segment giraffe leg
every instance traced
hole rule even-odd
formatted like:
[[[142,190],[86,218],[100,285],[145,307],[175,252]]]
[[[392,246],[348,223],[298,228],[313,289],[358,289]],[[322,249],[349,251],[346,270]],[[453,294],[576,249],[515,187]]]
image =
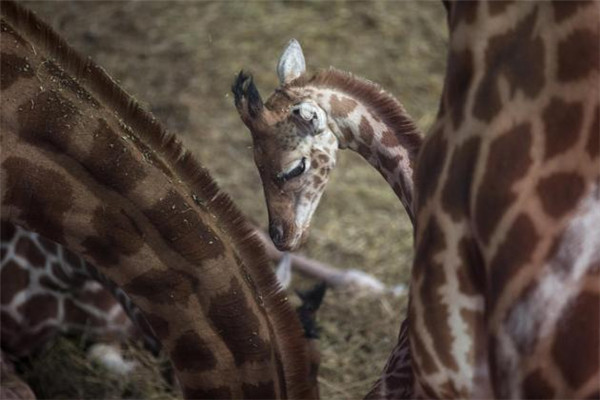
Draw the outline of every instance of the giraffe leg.
[[[311,259],[300,254],[286,253],[289,254],[289,262],[292,268],[304,275],[319,281],[326,282],[328,286],[333,288],[344,287],[353,287],[376,293],[382,293],[388,291],[399,294],[404,293],[405,287],[399,285],[393,288],[388,288],[380,281],[374,277],[362,271],[353,269],[347,270],[339,269],[313,259]],[[261,240],[264,246],[268,256],[272,260],[278,262],[282,259],[284,253],[276,249],[271,240],[266,234],[259,229],[255,228],[257,235]]]
[[[327,287],[325,281],[317,284],[312,288],[305,291],[295,291],[303,303],[296,309],[304,330],[304,335],[306,339],[306,347],[309,360],[310,369],[309,376],[309,383],[314,389],[314,393],[318,395],[318,373],[321,359],[319,345],[319,330],[316,319],[316,314],[322,303]]]
[[[417,396],[441,398],[472,398],[478,393],[486,393],[489,383],[481,379],[481,359],[485,365],[487,352],[485,339],[486,335],[484,316],[484,297],[480,293],[483,279],[476,273],[481,265],[481,257],[474,240],[468,234],[468,225],[463,223],[451,223],[439,214],[432,214],[423,226],[416,249],[409,305],[409,327],[410,349],[416,381],[419,383]]]
[[[391,353],[380,377],[374,384],[372,388],[364,398],[366,400],[391,399],[410,399],[414,398],[414,380],[411,361],[410,346],[408,339],[408,319],[404,319],[401,325],[396,346]]]

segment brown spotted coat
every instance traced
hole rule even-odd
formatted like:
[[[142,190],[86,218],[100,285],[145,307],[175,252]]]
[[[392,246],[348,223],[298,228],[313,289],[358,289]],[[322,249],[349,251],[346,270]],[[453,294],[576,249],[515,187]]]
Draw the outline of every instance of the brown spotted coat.
[[[293,250],[299,247],[307,237],[310,221],[324,191],[331,172],[336,165],[337,149],[350,148],[364,157],[386,180],[404,206],[409,218],[413,221],[413,170],[422,141],[422,136],[401,103],[376,84],[339,70],[330,69],[321,71],[314,75],[304,74],[276,89],[263,105],[251,76],[241,73],[233,87],[237,106],[243,121],[251,131],[254,147],[254,158],[262,180],[271,226],[281,226],[281,233],[277,239],[271,236],[279,250]],[[317,133],[296,111],[298,106],[307,103],[316,111],[321,127]],[[301,175],[288,180],[278,179],[287,166],[292,165],[302,159],[306,160],[309,166]],[[260,112],[250,112],[256,108]]]
[[[2,221],[0,233],[0,321],[2,350],[12,357],[26,356],[37,350],[49,339],[60,332],[85,332],[86,336],[95,340],[112,341],[116,339],[134,339],[140,335],[149,349],[157,354],[160,346],[143,315],[122,290],[104,277],[91,265],[67,249],[33,232],[27,231],[6,221]]]
[[[274,276],[264,267],[267,263],[258,240],[227,196],[219,192],[209,175],[158,122],[144,112],[96,65],[83,59],[36,17],[11,2],[3,2],[1,31],[2,88],[0,130],[1,155],[0,162],[2,217],[59,243],[85,258],[126,292],[140,308],[170,356],[186,398],[236,397],[241,398],[306,398],[315,394],[307,384],[309,371],[300,324],[286,300],[277,289]]]
[[[409,310],[411,348],[419,395],[428,397],[580,398],[600,395],[600,234],[599,92],[600,6],[598,2],[558,2],[484,1],[449,3],[450,42],[447,72],[439,116],[416,164],[416,247]]]

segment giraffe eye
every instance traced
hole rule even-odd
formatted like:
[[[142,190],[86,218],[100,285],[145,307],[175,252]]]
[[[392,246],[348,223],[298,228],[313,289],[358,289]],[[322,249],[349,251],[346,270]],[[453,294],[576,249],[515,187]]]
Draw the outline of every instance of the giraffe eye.
[[[307,158],[303,157],[298,165],[288,171],[280,173],[277,177],[280,182],[284,182],[299,176],[305,171],[306,167],[306,159]]]

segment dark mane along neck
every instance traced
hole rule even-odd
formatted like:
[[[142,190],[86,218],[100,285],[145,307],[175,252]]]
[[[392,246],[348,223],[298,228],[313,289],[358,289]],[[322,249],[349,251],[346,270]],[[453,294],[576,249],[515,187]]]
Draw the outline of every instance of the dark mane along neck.
[[[146,313],[151,309],[152,295],[146,294],[148,280],[157,276],[166,277],[174,273],[173,283],[189,277],[202,281],[202,267],[213,240],[222,242],[224,250],[234,262],[221,262],[219,266],[224,274],[233,271],[240,277],[245,291],[251,293],[252,306],[259,310],[269,322],[267,330],[276,351],[286,355],[277,367],[285,369],[285,376],[290,382],[279,382],[286,396],[307,397],[307,389],[302,379],[306,374],[307,366],[303,340],[298,320],[286,299],[279,289],[260,242],[245,219],[226,194],[221,192],[205,168],[150,114],[146,112],[97,65],[83,58],[50,28],[32,13],[11,2],[2,1],[2,34],[19,42],[9,49],[31,55],[23,59],[44,59],[40,63],[58,79],[43,85],[48,94],[53,86],[61,86],[78,107],[73,118],[86,118],[86,124],[107,121],[123,141],[118,143],[136,166],[169,182],[164,192],[175,193],[179,214],[166,215],[165,208],[155,208],[170,200],[140,186],[121,188],[130,171],[117,165],[97,164],[103,160],[88,160],[89,153],[80,155],[79,137],[68,132],[64,134],[42,133],[34,138],[24,129],[19,129],[18,136],[29,135],[9,143],[37,142],[21,151],[44,151],[48,165],[53,163],[61,167],[60,160],[66,160],[78,168],[71,179],[90,191],[93,186],[97,198],[107,202],[106,209],[110,211],[112,199],[118,204],[114,215],[101,216],[92,226],[72,225],[70,231],[75,237],[53,233],[47,226],[60,226],[64,221],[64,215],[50,214],[35,218],[23,210],[23,197],[18,186],[19,178],[10,175],[21,168],[17,161],[27,159],[26,155],[18,159],[5,153],[2,166],[9,178],[2,189],[3,217],[32,230],[37,230],[66,246],[77,244],[75,228],[100,230],[86,246],[110,249],[118,245],[113,264],[120,263],[119,268],[103,264],[89,252],[82,254],[117,283],[127,283],[124,289],[135,292],[132,299],[143,297],[142,310]],[[131,232],[140,236],[156,264],[156,274],[152,276],[141,262],[137,267],[138,276],[126,276],[124,264],[135,256],[127,246],[109,240],[128,239]],[[194,235],[205,221],[217,237]],[[206,285],[199,288],[193,281],[188,284],[196,290],[206,289]],[[166,346],[169,351],[178,350],[177,343]],[[94,132],[80,132],[88,141]],[[174,221],[188,224],[199,223],[191,227],[176,225]],[[203,318],[209,318],[204,302],[202,308]],[[108,226],[109,217],[116,219],[115,226]],[[44,228],[39,222],[52,219]],[[108,224],[105,232],[98,224]],[[159,306],[164,307],[171,303],[163,301]],[[6,160],[12,162],[10,172]],[[190,316],[193,322],[200,317]],[[93,177],[101,179],[91,183]],[[11,114],[5,117],[18,119]],[[162,309],[163,316],[170,314]],[[52,100],[52,93],[45,98]]]
[[[346,94],[359,101],[388,126],[398,138],[400,143],[408,150],[409,154],[416,156],[422,144],[423,136],[401,103],[377,84],[368,80],[358,77],[348,72],[338,70],[333,68],[329,68],[318,72],[313,76],[303,75],[289,83],[288,87],[301,87],[310,86],[333,89]]]
[[[386,92],[377,84],[357,77],[352,74],[333,69],[323,70],[312,76],[300,76],[277,93],[285,93],[286,89],[291,91],[296,88],[314,88],[323,90],[328,89],[335,93],[339,93],[362,105],[373,122],[378,122],[378,128],[376,132],[362,113],[348,115],[345,111],[335,109],[334,102],[335,96],[331,96],[330,104],[323,104],[330,107],[332,115],[337,114],[336,123],[342,126],[338,138],[341,148],[350,148],[359,153],[384,177],[403,205],[410,219],[414,224],[414,214],[412,209],[414,188],[413,172],[423,141],[423,136],[399,101]],[[352,120],[350,125],[346,119]]]

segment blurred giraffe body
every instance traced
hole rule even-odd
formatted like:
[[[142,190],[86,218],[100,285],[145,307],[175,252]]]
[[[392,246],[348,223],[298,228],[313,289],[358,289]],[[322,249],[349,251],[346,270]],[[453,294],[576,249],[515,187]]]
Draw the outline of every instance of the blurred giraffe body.
[[[122,290],[102,276],[87,262],[64,247],[20,227],[4,221],[2,228],[0,271],[3,296],[0,308],[2,319],[2,349],[17,357],[25,356],[36,350],[58,332],[84,332],[92,338],[106,340],[140,337],[140,329],[146,343],[154,353],[161,347],[143,315]]]
[[[2,224],[0,271],[3,296],[0,305],[2,320],[2,348],[13,356],[24,356],[35,350],[58,332],[84,332],[91,338],[105,340],[142,338],[146,346],[155,354],[160,350],[160,344],[140,311],[122,289],[111,282],[83,259],[66,248],[37,234],[6,222]],[[287,279],[278,281],[285,289],[290,285],[292,263],[303,266],[322,265],[316,261],[292,254],[282,259],[282,253],[269,251],[269,257],[280,262],[277,274],[286,273]],[[351,279],[343,280],[347,273],[332,269],[332,276],[340,275],[340,279],[327,279],[329,285],[338,286],[352,285],[355,281]],[[374,290],[383,288],[375,284],[370,285]]]
[[[91,346],[88,352],[89,359],[100,363],[116,374],[123,375],[131,372],[137,365],[135,361],[125,360],[117,346],[108,344],[118,340],[143,338],[145,346],[155,354],[160,350],[160,343],[141,312],[123,290],[107,279],[83,259],[66,248],[39,235],[4,221],[2,225],[0,273],[4,303],[0,307],[1,314],[3,367],[8,375],[13,374],[7,355],[13,358],[25,356],[37,350],[57,333],[82,332],[90,339],[107,343],[97,343]],[[311,363],[311,379],[316,380],[320,357],[316,334],[306,334],[307,330],[315,324],[316,312],[323,298],[323,293],[312,307],[310,316],[301,318],[305,332]],[[292,255],[284,253],[277,270],[279,284],[288,289],[291,279]],[[310,265],[319,262],[294,255],[295,262]],[[275,262],[283,254],[268,252]],[[304,301],[297,312],[302,313],[307,306]],[[9,381],[3,379],[3,387],[12,386]],[[287,274],[287,278],[279,279],[281,273]],[[16,398],[27,398],[22,393]]]
[[[4,222],[38,234],[63,246],[84,259],[127,294],[143,314],[171,360],[185,398],[241,397],[252,398],[309,398],[318,396],[317,383],[310,380],[311,366],[300,322],[278,286],[259,241],[246,221],[227,196],[219,191],[209,175],[155,119],[145,112],[96,65],[80,56],[39,19],[13,2],[3,2],[0,43],[2,54],[2,88],[0,128],[0,177],[3,183],[0,188],[1,212]]]
[[[600,394],[600,205],[600,70],[600,2],[446,2],[450,32],[448,64],[439,113],[420,155],[415,174],[416,253],[412,272],[409,308],[409,334],[418,396],[445,398],[598,398]]]

